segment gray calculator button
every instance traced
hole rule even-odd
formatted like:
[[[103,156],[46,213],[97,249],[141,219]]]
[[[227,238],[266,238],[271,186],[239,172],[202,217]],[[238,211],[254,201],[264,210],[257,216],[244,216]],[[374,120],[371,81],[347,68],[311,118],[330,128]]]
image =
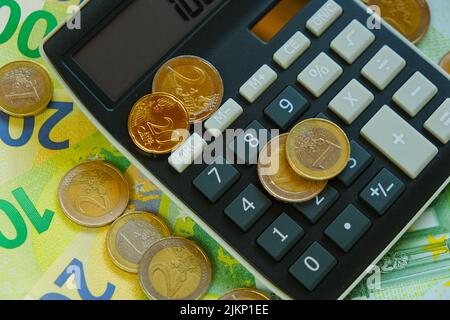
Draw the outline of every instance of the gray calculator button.
[[[380,215],[383,215],[394,203],[401,195],[405,189],[404,183],[394,176],[391,172],[384,168],[370,183],[362,192],[360,195],[361,199],[365,202],[374,210]]]
[[[450,140],[450,98],[443,103],[431,117],[427,120],[425,124],[425,128],[444,144],[447,144]]]
[[[357,20],[353,20],[331,43],[331,48],[348,63],[351,64],[375,41],[375,35],[371,32]]]
[[[346,186],[348,187],[353,184],[356,180],[369,166],[373,162],[373,157],[366,151],[355,141],[351,141],[351,157],[349,163],[344,171],[338,176],[338,180],[342,182]]]
[[[225,215],[231,219],[235,223],[245,232],[249,230],[264,214],[269,209],[272,204],[270,200],[259,190],[255,186],[251,184],[225,209]]]
[[[267,143],[271,138],[270,132],[257,121],[255,120],[249,124],[243,132],[237,136],[237,138],[228,145],[228,148],[233,151],[237,155],[238,164],[254,165],[257,164],[258,156],[260,151]]]
[[[316,223],[331,207],[339,198],[339,194],[337,190],[330,186],[327,186],[326,189],[312,200],[307,202],[294,204],[294,207],[304,215],[307,219],[313,223]]]
[[[213,136],[217,137],[233,124],[237,119],[243,112],[243,109],[237,102],[230,98],[223,104],[219,110],[215,112],[211,118],[205,122],[205,128]]]
[[[275,53],[273,58],[275,62],[279,65],[284,69],[288,69],[311,45],[311,41],[302,33],[298,31]]]
[[[416,116],[437,93],[438,92],[438,88],[420,72],[416,72],[394,95],[393,100],[406,112],[412,117]]]
[[[338,5],[335,1],[329,0],[308,20],[306,26],[308,30],[318,37],[322,35],[338,18],[342,15],[343,11],[342,7]]]
[[[259,97],[262,94],[276,81],[278,77],[277,73],[273,70],[267,65],[263,65],[240,89],[240,93],[248,102],[252,103],[256,101]]]
[[[426,167],[438,153],[438,149],[407,122],[388,106],[383,106],[378,112],[365,126],[361,132],[363,137],[407,174],[410,178],[415,179]]]
[[[325,231],[325,234],[345,252],[349,252],[351,249],[369,229],[371,225],[371,221],[355,207],[353,205],[349,205]]]
[[[257,243],[270,255],[277,261],[280,261],[304,235],[304,230],[291,218],[283,212],[257,240]]]
[[[225,159],[221,158],[216,159],[214,163],[204,170],[193,182],[194,186],[207,198],[213,203],[220,199],[224,194],[227,191],[236,183],[240,176],[240,173],[231,165],[226,163]]]
[[[399,55],[388,46],[384,46],[368,63],[363,69],[362,72],[363,76],[371,82],[380,90],[384,90],[397,76],[403,69],[406,65],[406,61]]]
[[[321,96],[343,73],[343,69],[333,60],[326,54],[322,52],[299,74],[297,80],[301,84],[306,88],[317,98]]]
[[[309,103],[307,99],[300,94],[297,90],[292,87],[288,87],[264,110],[265,114],[280,128],[285,131],[308,109]]]
[[[345,122],[348,124],[352,124],[366,109],[374,100],[374,95],[359,82],[354,78],[347,86],[343,88],[339,94],[329,103],[329,108],[336,114]]]
[[[307,250],[296,262],[289,270],[291,275],[310,291],[313,291],[317,286],[331,271],[337,263],[337,260],[324,248],[317,242],[313,243]]]

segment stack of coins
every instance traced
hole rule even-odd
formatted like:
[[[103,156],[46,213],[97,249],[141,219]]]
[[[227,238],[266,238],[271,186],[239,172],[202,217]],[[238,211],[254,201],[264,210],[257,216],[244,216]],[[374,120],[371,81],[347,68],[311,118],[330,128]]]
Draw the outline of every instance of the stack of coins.
[[[210,118],[220,106],[224,95],[224,88],[222,79],[217,69],[209,62],[199,57],[193,56],[179,56],[168,61],[159,69],[154,79],[151,94],[145,96],[136,102],[130,113],[128,121],[128,128],[130,136],[139,149],[148,154],[157,155],[170,153],[177,149],[189,136],[189,129],[191,124],[204,121]]]
[[[335,124],[325,119],[307,119],[296,125],[289,133],[273,138],[263,149],[259,158],[258,169],[259,178],[263,186],[271,195],[279,200],[286,202],[299,203],[311,200],[323,191],[329,181],[339,175],[346,167],[350,159],[350,143],[345,133]]]
[[[53,95],[53,85],[50,77],[47,71],[40,65],[32,62],[24,61],[17,61],[8,64],[0,68],[0,110],[11,116],[23,118],[39,114],[45,110],[50,102]]]
[[[68,218],[81,226],[95,228],[110,225],[106,239],[106,249],[112,261],[117,267],[126,272],[138,275],[142,289],[150,299],[165,300],[187,300],[200,299],[208,290],[212,277],[212,269],[210,261],[204,251],[195,243],[186,239],[172,236],[170,229],[164,220],[154,214],[145,212],[125,212],[129,201],[129,185],[126,179],[119,170],[110,164],[102,161],[88,161],[80,164],[73,168],[62,178],[58,192],[61,209]],[[251,289],[241,289],[235,293],[226,295],[231,299],[250,300],[265,297],[265,295]]]

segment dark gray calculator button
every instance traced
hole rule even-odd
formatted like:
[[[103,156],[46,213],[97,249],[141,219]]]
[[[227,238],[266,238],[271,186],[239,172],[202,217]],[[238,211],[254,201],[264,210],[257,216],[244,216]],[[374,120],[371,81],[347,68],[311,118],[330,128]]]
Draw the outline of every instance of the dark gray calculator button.
[[[342,182],[347,187],[353,184],[356,180],[373,161],[373,157],[366,151],[357,143],[355,141],[351,141],[351,158],[347,167],[343,172],[337,179]]]
[[[327,275],[337,263],[336,259],[326,250],[319,243],[315,242],[297,261],[289,270],[290,274],[309,290],[313,291],[317,286]]]
[[[247,126],[247,127],[234,141],[230,143],[229,148],[234,151],[240,164],[252,165],[257,164],[258,155],[260,150],[264,147],[271,138],[271,136],[268,130],[262,126],[259,122],[255,120]]]
[[[285,131],[304,113],[308,109],[309,103],[297,90],[292,87],[287,87],[264,111],[267,116],[280,128]]]
[[[291,218],[287,214],[283,213],[280,217],[276,219],[268,229],[257,239],[257,243],[277,261],[280,261],[288,252],[304,235],[304,230]]]
[[[225,210],[225,215],[229,217],[234,222],[245,232],[249,230],[264,214],[272,205],[271,201],[259,190],[252,184],[250,184]]]
[[[398,199],[405,189],[405,184],[401,181],[390,172],[386,169],[383,169],[362,192],[360,196],[366,203],[380,215],[383,215],[389,207],[391,207],[396,200]]]
[[[326,189],[312,200],[304,203],[300,203],[294,204],[294,207],[302,213],[309,220],[313,223],[316,223],[331,207],[339,198],[339,194],[337,190],[336,190],[330,186],[327,186]]]
[[[193,182],[194,186],[206,197],[212,202],[216,202],[240,177],[240,173],[231,165],[226,163],[225,159],[221,158],[217,158],[215,163],[211,165],[200,174]]]
[[[371,224],[370,220],[355,207],[353,205],[349,205],[325,231],[325,234],[340,247],[343,251],[348,252],[356,243],[367,231],[370,228]]]

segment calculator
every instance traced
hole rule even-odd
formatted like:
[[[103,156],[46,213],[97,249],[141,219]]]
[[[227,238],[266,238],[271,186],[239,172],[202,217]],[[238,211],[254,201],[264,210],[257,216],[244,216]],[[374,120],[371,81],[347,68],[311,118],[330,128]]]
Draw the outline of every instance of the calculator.
[[[47,37],[40,49],[53,72],[72,95],[75,102],[107,138],[181,208],[254,274],[264,286],[284,299],[343,299],[413,223],[450,181],[450,78],[425,57],[402,36],[384,22],[380,24],[360,1],[338,0],[231,0],[111,0],[84,2],[80,15],[81,29],[65,23]],[[151,91],[153,78],[161,65],[169,59],[184,55],[194,55],[209,61],[221,74],[225,89],[222,107],[202,125],[204,130],[243,129],[244,133],[264,129],[286,133],[299,121],[310,118],[325,118],[335,123],[345,131],[351,143],[351,160],[343,173],[331,181],[321,194],[306,203],[284,203],[269,196],[260,184],[256,166],[246,163],[234,165],[220,159],[209,164],[194,164],[189,158],[184,166],[175,165],[169,156],[150,156],[139,151],[128,134],[127,120],[134,103]],[[247,148],[261,148],[263,138],[254,133]],[[186,142],[200,141],[200,146],[211,143],[193,132]]]

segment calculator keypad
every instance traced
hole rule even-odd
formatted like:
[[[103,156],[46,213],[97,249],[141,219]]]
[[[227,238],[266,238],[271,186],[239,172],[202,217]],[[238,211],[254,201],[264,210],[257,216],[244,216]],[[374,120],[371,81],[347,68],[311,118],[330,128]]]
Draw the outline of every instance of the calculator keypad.
[[[321,96],[343,73],[343,69],[332,59],[326,54],[322,52],[319,56],[310,63],[298,76],[297,80],[301,84],[306,88],[317,98]]]
[[[252,184],[250,184],[225,210],[225,215],[229,218],[246,233],[264,214],[265,214],[272,204],[272,202],[259,190]]]
[[[307,21],[306,25],[307,29],[311,32],[317,37],[321,36],[338,18],[342,15],[343,11],[342,7],[338,5],[335,1],[329,0]]]
[[[444,144],[447,144],[450,140],[450,98],[443,103],[427,121],[425,124],[425,128]]]
[[[304,230],[291,218],[286,213],[282,213],[266,230],[257,240],[257,242],[271,257],[277,261],[280,261],[288,252],[304,235]]]
[[[387,157],[408,175],[411,179],[415,179],[432,160],[438,154],[438,149],[407,122],[388,106],[383,106],[375,116],[365,125],[361,131],[362,136],[367,139],[370,143]]]
[[[298,31],[275,53],[273,59],[278,65],[284,69],[288,69],[311,45],[311,41],[302,33]]]
[[[405,186],[403,182],[395,176],[387,169],[383,169],[369,184],[362,192],[360,196],[364,202],[366,202],[377,214],[382,215],[392,206],[394,202],[398,199],[405,189]]]
[[[267,65],[263,65],[240,89],[240,93],[248,102],[253,103],[277,80],[278,76],[276,72]]]
[[[367,108],[372,103],[374,99],[374,95],[359,82],[354,78],[347,86],[343,88],[341,92],[330,102],[329,107],[332,111],[340,117],[344,122],[348,124],[352,124]]]
[[[354,63],[359,56],[375,41],[375,35],[371,32],[358,21],[354,20],[331,42],[331,48],[343,59],[350,64]]]
[[[369,62],[362,70],[362,75],[367,79],[380,90],[384,90],[398,75],[403,69],[406,65],[406,61],[399,55],[388,46],[384,46]]]
[[[280,128],[285,131],[295,123],[303,113],[305,113],[309,106],[309,101],[303,96],[295,89],[293,87],[289,86],[265,109],[264,113]]]
[[[437,93],[438,91],[437,87],[420,72],[416,72],[396,93],[392,99],[406,112],[412,117],[415,117]]]
[[[240,173],[231,165],[226,163],[225,159],[221,158],[216,159],[215,163],[211,165],[207,168],[193,181],[193,185],[211,202],[213,203],[220,199],[232,186],[232,185],[236,183],[240,176]]]
[[[337,263],[337,260],[321,245],[317,241],[307,249],[307,250],[289,270],[291,275],[310,291],[313,291],[318,285],[328,274],[334,267]]]

